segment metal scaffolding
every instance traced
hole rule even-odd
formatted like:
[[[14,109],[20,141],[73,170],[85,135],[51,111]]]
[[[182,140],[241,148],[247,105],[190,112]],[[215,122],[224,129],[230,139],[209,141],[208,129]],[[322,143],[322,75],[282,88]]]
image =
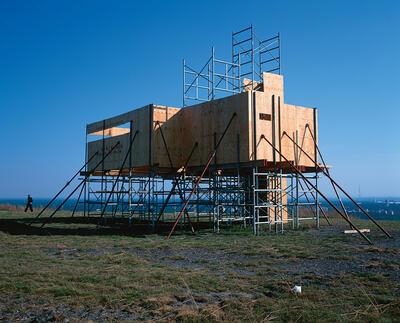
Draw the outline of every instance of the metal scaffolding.
[[[183,61],[183,107],[198,102],[202,102],[216,99],[223,96],[236,94],[242,92],[245,86],[250,86],[253,88],[257,83],[262,81],[262,71],[273,73],[281,74],[281,48],[280,33],[264,40],[260,40],[255,34],[252,25],[237,32],[232,32],[232,39],[231,48],[232,54],[231,61],[223,60],[216,57],[215,48],[211,47],[211,55],[203,66],[197,70],[188,65],[185,59]],[[245,79],[249,80],[248,84],[243,83]]]
[[[118,147],[119,142],[105,152],[105,125],[103,121],[102,151],[98,151],[92,156],[88,156],[88,133],[86,138],[85,163],[35,218],[37,219],[73,181],[79,178],[78,184],[73,190],[42,224],[46,224],[73,194],[80,192],[72,216],[81,203],[84,217],[97,217],[99,225],[111,222],[117,218],[126,218],[130,227],[138,223],[146,223],[155,231],[161,223],[172,225],[168,238],[178,225],[189,226],[192,232],[197,224],[206,223],[218,233],[222,228],[238,224],[244,228],[251,226],[255,235],[267,231],[282,233],[286,227],[298,228],[303,221],[312,221],[319,227],[321,214],[330,223],[320,204],[321,197],[350,224],[366,241],[371,242],[351,221],[340,198],[339,192],[344,194],[388,236],[390,236],[363,208],[354,201],[331,176],[317,144],[316,123],[313,132],[307,124],[305,131],[309,131],[314,142],[314,159],[309,156],[298,143],[298,132],[294,139],[285,133],[281,134],[290,139],[294,147],[295,159],[294,163],[287,160],[276,146],[282,138],[275,138],[275,119],[283,98],[272,96],[272,143],[263,134],[259,139],[264,140],[271,146],[273,153],[272,167],[259,164],[257,158],[256,133],[254,132],[253,160],[249,163],[242,164],[238,161],[236,165],[217,165],[216,160],[216,153],[232,122],[237,117],[234,113],[218,141],[215,140],[214,149],[206,164],[199,169],[188,169],[187,166],[193,152],[198,147],[196,142],[185,164],[178,172],[173,166],[161,126],[160,131],[171,168],[170,172],[160,173],[151,164],[146,172],[136,173],[132,170],[131,152],[137,133],[132,133],[132,121],[130,125],[130,143],[129,148],[119,170],[108,171],[104,168],[107,157]],[[183,61],[183,108],[190,103],[213,100],[221,96],[239,93],[245,90],[251,91],[253,100],[258,83],[262,81],[264,72],[281,74],[281,43],[280,34],[261,40],[256,37],[252,26],[232,33],[232,56],[230,62],[216,57],[214,47],[212,47],[211,56],[198,72]],[[317,188],[321,173],[329,179],[340,202],[340,210]],[[315,165],[306,173],[299,168],[300,153],[304,155]],[[101,160],[89,171],[88,164],[97,155]],[[255,122],[256,108],[252,101],[253,122]]]

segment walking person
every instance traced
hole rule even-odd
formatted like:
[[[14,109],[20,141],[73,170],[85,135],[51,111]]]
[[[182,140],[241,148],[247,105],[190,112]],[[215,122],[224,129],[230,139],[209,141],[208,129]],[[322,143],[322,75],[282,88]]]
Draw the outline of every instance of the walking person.
[[[29,195],[31,194],[28,194],[26,207],[24,212],[27,212],[28,208],[29,208],[32,213],[33,211],[33,206],[32,208],[33,202],[33,200],[31,196]]]

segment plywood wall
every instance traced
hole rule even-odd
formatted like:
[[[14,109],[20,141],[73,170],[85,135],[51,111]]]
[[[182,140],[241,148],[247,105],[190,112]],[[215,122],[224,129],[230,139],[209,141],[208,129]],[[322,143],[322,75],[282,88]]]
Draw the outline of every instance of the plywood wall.
[[[150,117],[151,105],[148,105],[125,114],[92,124],[87,127],[89,133],[92,131],[101,131],[102,124],[112,127],[132,122],[132,134],[139,131],[132,146],[131,158],[132,166],[136,167],[149,164],[149,142]],[[129,149],[130,143],[130,133],[128,133],[123,135],[105,138],[104,143],[104,156],[119,141],[120,145],[112,152],[110,156],[105,159],[104,163],[104,170],[119,169]],[[89,170],[93,170],[95,166],[101,161],[103,154],[103,141],[102,138],[88,143],[88,156],[92,156],[96,151],[100,153],[93,159],[89,165]],[[96,170],[101,170],[103,165],[99,165]],[[129,156],[126,165],[129,166]]]
[[[257,159],[265,159],[269,161],[283,161],[284,159],[264,140],[260,140],[260,136],[263,135],[281,151],[282,155],[291,161],[296,161],[296,152],[298,153],[297,159],[299,165],[308,166],[314,166],[313,162],[299,149],[296,151],[295,146],[284,133],[286,133],[296,142],[296,131],[298,138],[298,143],[307,154],[314,159],[314,142],[309,130],[306,129],[307,123],[314,134],[314,109],[284,103],[284,87],[283,76],[269,73],[264,73],[264,92],[255,92],[256,119],[257,155]],[[260,119],[260,112],[272,116],[270,121]],[[275,130],[275,141],[273,135],[273,127]]]
[[[167,148],[170,156],[173,168],[179,168],[182,163],[182,147],[181,143],[182,139],[182,114],[178,112],[182,109],[164,106],[153,106],[153,112],[152,153],[152,165],[156,165],[160,167],[172,167],[168,157]],[[165,143],[163,142],[162,134],[164,135]]]
[[[171,167],[166,147],[167,145],[172,161],[173,167],[180,167],[182,158],[182,136],[181,131],[182,117],[179,113],[180,109],[171,107],[154,105],[149,105],[142,108],[137,109],[121,116],[108,119],[103,123],[95,123],[96,127],[91,126],[90,129],[95,130],[103,124],[115,126],[119,124],[123,124],[132,122],[132,136],[137,130],[139,131],[132,146],[131,159],[132,163],[132,167],[147,167],[151,166],[160,167]],[[129,149],[130,143],[130,132],[124,135],[111,137],[104,140],[105,151],[104,155],[112,148],[115,143],[120,142],[118,148],[104,161],[104,170],[119,169]],[[101,137],[100,139],[90,142],[88,146],[89,156],[95,152],[99,150],[100,154],[88,165],[91,170],[102,158],[103,141]],[[124,167],[128,169],[129,161],[129,157]],[[165,138],[166,146],[164,143],[161,133],[162,132]],[[101,164],[96,170],[101,170],[103,166]]]
[[[275,145],[289,161],[294,161],[298,158],[299,164],[313,167],[313,162],[308,159],[304,153],[299,152],[296,158],[294,146],[286,136],[284,131],[296,141],[296,132],[299,145],[314,159],[314,144],[310,133],[306,128],[307,123],[314,134],[314,109],[291,105],[284,103],[284,87],[283,76],[264,72],[262,85],[258,91],[246,91],[239,94],[207,102],[182,109],[165,106],[149,105],[106,120],[97,122],[87,126],[88,133],[100,133],[103,127],[109,129],[128,122],[132,122],[133,134],[137,129],[139,132],[133,146],[131,157],[133,167],[153,166],[160,167],[168,167],[179,168],[184,165],[196,141],[198,146],[189,162],[189,166],[201,166],[205,165],[234,113],[236,115],[223,140],[217,152],[215,163],[220,164],[235,164],[239,162],[247,162],[255,159],[271,161],[280,161],[280,157],[265,140],[260,140],[261,134],[273,142],[275,133]],[[105,138],[105,154],[118,140],[121,144],[104,163],[104,169],[119,169],[129,147],[130,133]],[[102,152],[102,139],[89,143],[89,157],[96,151]],[[89,166],[92,168],[102,157],[100,153]],[[117,134],[119,131],[111,130],[106,134]],[[161,135],[161,130],[166,141],[165,145]],[[167,147],[171,158],[171,163],[168,157]]]
[[[223,139],[216,155],[216,164],[244,162],[249,160],[249,101],[250,95],[247,91],[236,95],[216,100],[185,108],[181,110],[182,120],[183,158],[186,159],[195,143],[198,142],[198,149],[196,149],[190,161],[189,166],[196,166],[205,165],[214,149],[214,145],[222,137],[223,133],[234,113],[237,114]]]
[[[311,133],[314,135],[314,109],[287,104],[285,104],[281,117],[282,129],[281,138],[282,152],[285,157],[290,160],[296,161],[296,154],[297,152],[297,161],[299,165],[310,166],[314,166],[314,163],[298,148],[296,152],[296,146],[288,137],[289,136],[303,149],[312,159],[315,159],[315,145]],[[305,128],[307,124],[312,132]]]
[[[264,140],[260,140],[262,134],[278,148],[279,148],[279,117],[284,101],[284,83],[283,76],[270,73],[263,73],[263,91],[259,91],[255,92],[256,129],[256,141],[257,145],[256,154],[257,159],[265,159],[272,162],[274,159],[279,162],[279,156],[269,144]],[[260,114],[263,114],[269,116],[270,120],[261,119]],[[275,138],[274,140],[273,132],[275,132]]]

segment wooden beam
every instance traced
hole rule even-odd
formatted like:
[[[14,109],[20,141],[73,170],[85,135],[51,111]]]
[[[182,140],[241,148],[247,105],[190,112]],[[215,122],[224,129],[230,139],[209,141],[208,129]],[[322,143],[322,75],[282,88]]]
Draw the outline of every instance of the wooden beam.
[[[138,110],[145,109],[149,107],[149,105],[147,105],[147,106],[124,113],[107,119],[95,122],[87,125],[87,134],[91,134],[95,132],[102,131],[104,126],[106,129],[118,126],[129,122],[134,119]]]
[[[357,230],[344,230],[344,233],[347,234],[351,234],[358,233]],[[369,233],[370,231],[370,229],[360,229],[359,231],[363,233]]]
[[[112,137],[129,133],[131,129],[127,128],[123,128],[113,127],[104,130],[104,136],[110,136]],[[103,136],[103,130],[99,130],[101,131],[97,131],[89,134],[92,135]]]

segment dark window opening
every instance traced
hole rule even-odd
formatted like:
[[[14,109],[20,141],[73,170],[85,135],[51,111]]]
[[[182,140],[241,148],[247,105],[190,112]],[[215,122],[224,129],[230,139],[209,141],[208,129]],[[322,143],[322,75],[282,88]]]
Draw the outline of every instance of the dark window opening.
[[[271,114],[259,113],[259,118],[260,120],[264,120],[271,121]]]

